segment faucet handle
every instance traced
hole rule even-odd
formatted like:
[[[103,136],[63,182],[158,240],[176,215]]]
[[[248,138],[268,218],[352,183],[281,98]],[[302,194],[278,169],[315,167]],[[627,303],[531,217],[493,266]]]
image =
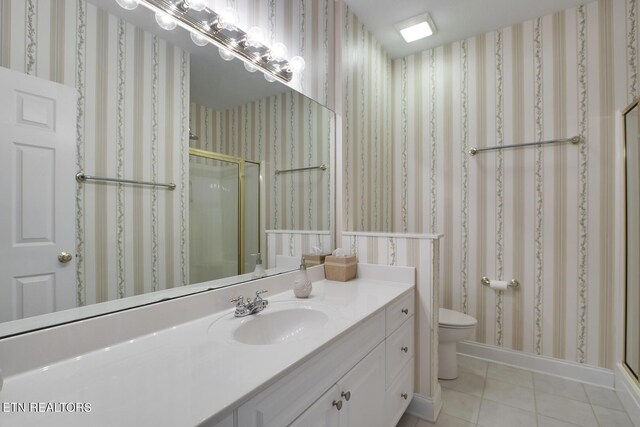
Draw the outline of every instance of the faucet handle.
[[[239,305],[243,305],[244,296],[238,296],[238,297],[230,300],[231,303],[237,303]]]
[[[266,293],[269,291],[265,289],[266,290],[260,290],[256,291],[256,298],[260,296],[260,294],[265,293]]]

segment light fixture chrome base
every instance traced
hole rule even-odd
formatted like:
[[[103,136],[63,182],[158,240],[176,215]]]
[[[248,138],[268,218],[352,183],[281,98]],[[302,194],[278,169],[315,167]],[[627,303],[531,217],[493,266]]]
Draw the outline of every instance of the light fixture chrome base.
[[[156,12],[166,13],[177,21],[179,25],[191,32],[197,33],[213,44],[228,50],[236,56],[249,63],[266,73],[284,82],[291,82],[293,75],[289,62],[284,59],[273,58],[268,47],[260,43],[254,43],[250,46],[246,44],[247,34],[242,30],[234,26],[230,29],[220,25],[220,15],[207,7],[200,11],[187,8],[188,3],[183,0],[140,0],[140,4]]]

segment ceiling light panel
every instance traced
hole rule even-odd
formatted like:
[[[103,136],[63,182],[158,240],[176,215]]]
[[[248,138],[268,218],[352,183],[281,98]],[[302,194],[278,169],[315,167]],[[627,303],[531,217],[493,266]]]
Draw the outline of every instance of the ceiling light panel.
[[[395,27],[400,33],[406,42],[408,43],[425,38],[434,34],[436,30],[429,14],[425,13],[396,24]]]

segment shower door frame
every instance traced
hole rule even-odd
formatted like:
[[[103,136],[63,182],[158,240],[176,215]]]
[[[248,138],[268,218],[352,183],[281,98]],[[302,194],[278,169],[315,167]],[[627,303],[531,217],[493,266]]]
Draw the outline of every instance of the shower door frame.
[[[223,154],[195,148],[189,148],[189,156],[193,156],[226,162],[238,165],[239,192],[238,215],[239,220],[238,224],[238,274],[244,274],[244,268],[245,230],[245,163],[255,164],[258,168],[260,178],[262,175],[262,169],[261,162],[253,161],[238,157]],[[261,252],[261,232],[260,227],[262,218],[261,211],[262,188],[259,184],[258,193],[258,252]]]
[[[626,117],[634,108],[638,107],[638,133],[640,136],[640,97],[637,98],[621,112],[622,122],[623,147],[624,169],[624,235],[625,261],[624,278],[625,276],[623,298],[624,303],[623,310],[623,330],[622,365],[633,379],[640,384],[639,372],[636,372],[627,362],[627,348],[628,344],[627,339],[628,326],[627,322],[628,294],[628,280],[629,246],[627,230],[628,226],[628,217],[627,204],[628,200],[627,163],[627,151],[628,139],[626,131]]]

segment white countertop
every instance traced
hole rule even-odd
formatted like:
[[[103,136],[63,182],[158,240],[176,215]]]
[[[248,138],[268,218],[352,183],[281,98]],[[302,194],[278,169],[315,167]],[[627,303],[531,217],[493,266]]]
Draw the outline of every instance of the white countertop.
[[[346,283],[326,281],[314,282],[312,296],[306,300],[295,299],[292,290],[269,296],[269,306],[260,315],[296,303],[323,311],[330,319],[316,335],[275,345],[249,345],[236,342],[230,335],[242,319],[235,319],[231,309],[51,365],[7,378],[0,394],[0,405],[15,403],[62,403],[75,402],[90,403],[90,413],[8,413],[0,406],[0,426],[26,426],[30,425],[65,426],[192,426],[209,419],[220,420],[234,408],[281,377],[388,304],[413,289],[413,285],[369,279],[357,279]],[[42,347],[32,351],[48,351],[44,341]]]

